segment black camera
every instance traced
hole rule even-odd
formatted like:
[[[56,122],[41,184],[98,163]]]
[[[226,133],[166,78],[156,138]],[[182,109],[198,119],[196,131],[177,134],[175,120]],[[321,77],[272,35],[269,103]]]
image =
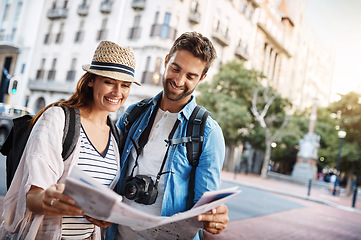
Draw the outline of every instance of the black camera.
[[[157,189],[154,184],[151,178],[151,177],[144,175],[137,175],[134,177],[130,176],[126,177],[122,187],[121,190],[120,194],[131,200],[135,200],[135,202],[140,203],[147,205],[149,205],[153,204],[156,200],[158,193]]]

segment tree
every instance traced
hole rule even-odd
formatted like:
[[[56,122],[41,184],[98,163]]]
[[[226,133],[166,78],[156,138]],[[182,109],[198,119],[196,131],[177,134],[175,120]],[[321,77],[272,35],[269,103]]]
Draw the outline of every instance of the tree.
[[[250,112],[251,103],[253,91],[259,86],[259,79],[263,77],[260,73],[254,70],[249,70],[245,68],[243,62],[236,60],[234,60],[220,67],[218,74],[216,74],[211,82],[204,82],[199,87],[200,94],[197,98],[197,102],[207,108],[212,113],[212,117],[216,120],[222,128],[226,143],[229,148],[229,156],[226,167],[229,171],[234,169],[235,164],[233,161],[234,157],[233,156],[235,147],[241,143],[248,140],[250,136],[250,132],[254,125],[253,115]]]
[[[259,88],[254,91],[251,110],[256,119],[264,130],[265,134],[264,136],[265,144],[265,154],[261,172],[261,176],[266,179],[270,161],[271,151],[271,144],[279,138],[282,131],[286,126],[289,119],[285,114],[284,108],[291,105],[286,99],[282,99],[273,89],[269,87]],[[275,104],[276,99],[280,101]],[[270,109],[272,105],[273,109]]]
[[[329,108],[334,114],[340,116],[339,121],[339,128],[345,130],[347,133],[342,149],[342,152],[340,164],[340,171],[345,172],[348,176],[348,184],[347,188],[350,193],[352,177],[356,174],[357,176],[361,175],[361,132],[361,95],[354,92],[349,93],[341,96],[340,100],[331,104]],[[337,137],[337,133],[335,130],[335,134]]]

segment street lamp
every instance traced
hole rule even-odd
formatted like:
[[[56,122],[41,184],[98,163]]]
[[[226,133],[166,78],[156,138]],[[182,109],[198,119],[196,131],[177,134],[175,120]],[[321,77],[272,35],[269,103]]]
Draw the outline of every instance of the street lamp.
[[[343,139],[344,139],[346,135],[346,131],[342,130],[338,131],[338,136],[340,140],[339,143],[339,147],[337,159],[337,163],[336,168],[337,172],[336,175],[337,173],[336,181],[334,183],[333,195],[336,195],[336,189],[337,183],[339,180],[339,168],[341,155]]]

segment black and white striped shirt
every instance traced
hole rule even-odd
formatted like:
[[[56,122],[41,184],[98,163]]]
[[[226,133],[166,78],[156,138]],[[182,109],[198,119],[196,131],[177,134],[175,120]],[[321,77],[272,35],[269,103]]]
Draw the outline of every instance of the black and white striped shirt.
[[[98,152],[89,139],[84,130],[82,126],[81,128],[80,137],[81,139],[79,161],[78,162],[78,167],[93,178],[99,182],[104,185],[109,186],[115,177],[117,172],[117,164],[114,149],[113,143],[111,140],[111,132],[109,132],[109,138],[107,148],[104,155]],[[94,225],[87,220],[81,216],[63,216],[62,227],[62,239],[82,239],[89,238],[92,234],[94,230]]]

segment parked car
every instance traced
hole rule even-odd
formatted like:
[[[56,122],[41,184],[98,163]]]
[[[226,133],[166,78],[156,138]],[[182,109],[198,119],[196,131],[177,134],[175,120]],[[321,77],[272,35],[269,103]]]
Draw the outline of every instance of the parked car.
[[[2,103],[0,103],[0,146],[2,146],[11,130],[13,122],[12,121],[13,119],[27,114],[34,115],[33,111],[29,108],[20,106],[15,106]]]

